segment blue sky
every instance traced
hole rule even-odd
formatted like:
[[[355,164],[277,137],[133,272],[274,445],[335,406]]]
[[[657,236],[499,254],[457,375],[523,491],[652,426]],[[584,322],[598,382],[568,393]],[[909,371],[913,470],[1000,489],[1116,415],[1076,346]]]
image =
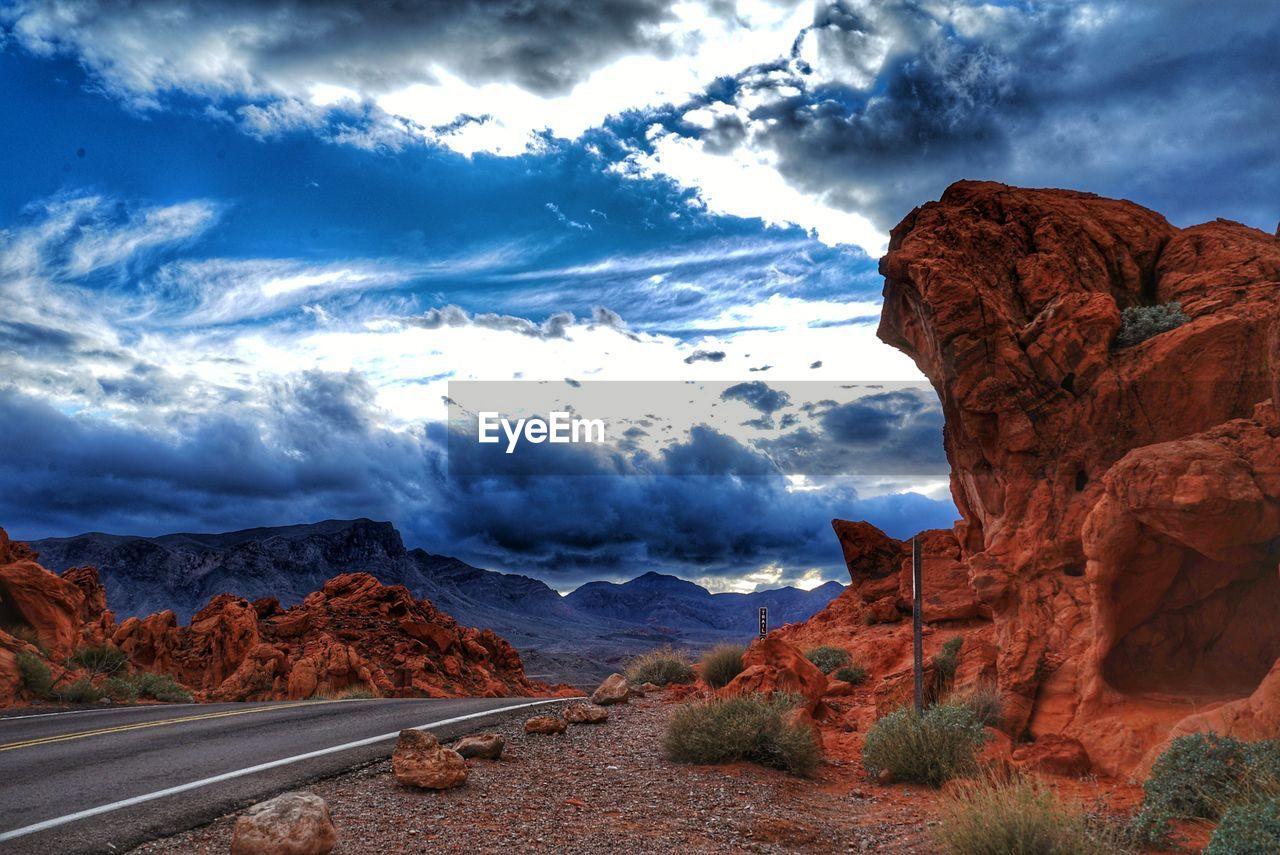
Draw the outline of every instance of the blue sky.
[[[1185,225],[1223,215],[1272,231],[1280,214],[1279,10],[1270,2],[1040,3],[606,0],[371,5],[89,0],[79,3],[15,2],[0,9],[0,147],[7,159],[0,189],[0,445],[0,523],[20,538],[98,530],[151,534],[366,516],[394,520],[411,543],[493,567],[535,573],[563,590],[590,578],[626,578],[657,568],[728,590],[842,577],[830,517],[868,518],[899,536],[952,521],[945,480],[877,481],[668,476],[614,478],[450,483],[438,430],[449,380],[918,381],[910,361],[873,338],[881,284],[874,267],[893,223],[961,177],[1080,189],[1134,199]],[[885,455],[903,446],[901,412],[855,406],[817,416],[794,435],[813,452],[838,454],[850,436],[886,436]],[[726,450],[754,452],[749,433],[683,438],[680,452],[714,472]],[[912,416],[911,443],[941,443],[935,422]]]

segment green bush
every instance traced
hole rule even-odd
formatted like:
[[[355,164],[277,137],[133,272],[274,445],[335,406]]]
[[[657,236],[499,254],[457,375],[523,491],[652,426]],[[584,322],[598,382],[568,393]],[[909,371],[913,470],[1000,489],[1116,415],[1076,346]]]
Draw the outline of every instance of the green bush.
[[[1224,813],[1203,855],[1266,855],[1280,851],[1280,799],[1271,799],[1260,802],[1246,802],[1230,808]]]
[[[694,671],[685,654],[670,647],[663,647],[633,658],[627,667],[626,676],[629,681],[636,684],[642,684],[648,682],[661,686],[693,682],[696,678]]]
[[[102,692],[94,686],[89,678],[85,677],[54,690],[54,694],[60,702],[71,704],[94,704],[102,698]]]
[[[1116,338],[1116,346],[1121,347],[1133,346],[1161,333],[1168,331],[1188,322],[1190,318],[1183,311],[1180,303],[1175,301],[1167,304],[1151,306],[1137,306],[1124,309],[1121,315],[1121,327]]]
[[[1209,732],[1185,735],[1174,739],[1153,765],[1150,776],[1144,784],[1144,800],[1142,808],[1135,820],[1135,826],[1147,842],[1156,843],[1162,840],[1170,819],[1217,819],[1237,805],[1260,801],[1280,793],[1280,741],[1275,740],[1247,743],[1235,738]]]
[[[867,677],[867,670],[861,666],[855,665],[849,665],[836,670],[834,675],[837,679],[853,685],[857,685],[863,683]]]
[[[851,658],[849,653],[845,649],[829,646],[822,646],[805,651],[804,656],[825,674],[829,674],[836,669],[850,662]]]
[[[1016,777],[1005,779],[991,778],[958,782],[948,787],[940,802],[940,824],[933,833],[943,850],[953,855],[1093,855],[1098,852],[1113,855],[1134,851],[1122,832],[1090,816],[1077,805],[1062,803],[1050,788],[1032,779]]]
[[[901,708],[880,719],[868,732],[863,751],[863,765],[874,779],[885,769],[898,781],[939,786],[952,778],[972,773],[977,767],[977,754],[987,739],[984,726],[972,710],[965,706],[947,703],[930,707],[920,716],[912,708]]]
[[[107,679],[101,684],[101,689],[105,696],[116,702],[132,702],[138,699],[138,688],[134,681],[127,677],[114,676]]]
[[[52,675],[48,666],[39,656],[28,651],[21,651],[16,656],[16,660],[23,687],[35,697],[43,699],[49,696],[53,683]]]
[[[137,690],[138,697],[149,698],[163,702],[189,702],[193,699],[191,693],[169,676],[150,672],[140,672],[133,676],[132,681]]]
[[[683,705],[671,718],[664,740],[664,750],[668,758],[680,762],[707,764],[731,763],[746,760],[801,776],[811,774],[821,761],[821,750],[810,727],[789,720],[795,708],[795,699],[775,695],[772,699],[759,695],[740,695]]]
[[[699,662],[699,669],[702,678],[711,688],[722,688],[744,670],[743,659],[745,649],[742,645],[722,644],[714,647],[704,653]]]
[[[957,636],[947,640],[938,653],[931,658],[930,663],[932,669],[930,681],[924,686],[924,703],[928,705],[935,704],[945,697],[954,680],[959,664],[959,653],[963,645],[963,637]]]
[[[971,709],[982,723],[989,726],[998,726],[1003,716],[1003,698],[996,684],[992,682],[981,682],[962,694],[951,697],[951,702],[961,704]]]
[[[69,667],[86,669],[94,675],[113,675],[127,669],[129,662],[128,655],[122,650],[112,645],[105,644],[82,647],[77,649],[68,662]]]

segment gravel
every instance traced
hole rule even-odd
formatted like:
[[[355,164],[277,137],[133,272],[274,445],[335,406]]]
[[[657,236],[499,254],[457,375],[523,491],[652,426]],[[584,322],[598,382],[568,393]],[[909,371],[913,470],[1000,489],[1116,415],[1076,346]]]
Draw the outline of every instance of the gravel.
[[[848,764],[825,767],[815,781],[745,764],[711,767],[676,764],[662,757],[660,737],[674,705],[664,703],[660,694],[610,708],[610,721],[600,725],[573,725],[564,735],[526,735],[521,717],[496,728],[508,741],[501,761],[469,760],[470,777],[464,786],[443,792],[416,791],[397,785],[386,760],[316,783],[308,789],[326,799],[341,838],[334,855],[413,853],[517,853],[546,851],[571,855],[651,850],[696,853],[870,852],[885,853],[925,853],[935,851],[927,837],[927,804],[897,791],[868,787]],[[206,826],[140,846],[133,853],[228,853],[234,817],[224,817]]]

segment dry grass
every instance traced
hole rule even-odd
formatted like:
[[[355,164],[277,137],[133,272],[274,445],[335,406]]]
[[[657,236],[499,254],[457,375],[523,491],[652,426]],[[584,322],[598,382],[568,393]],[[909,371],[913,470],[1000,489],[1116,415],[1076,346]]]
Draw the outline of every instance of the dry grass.
[[[734,644],[722,644],[714,647],[705,652],[699,662],[699,671],[703,680],[712,688],[722,688],[744,670],[742,658],[747,648]]]
[[[631,683],[638,684],[649,682],[659,686],[674,684],[691,683],[696,679],[695,672],[685,653],[670,647],[663,647],[635,657],[630,661],[626,670],[626,677]]]
[[[1119,855],[1136,851],[1116,824],[1089,814],[1081,805],[1061,801],[1051,789],[1033,778],[989,776],[977,779],[953,782],[944,793],[939,804],[941,823],[933,835],[944,851],[953,855],[1094,855],[1099,852]]]
[[[668,758],[676,761],[703,764],[731,763],[746,760],[801,776],[811,774],[822,761],[821,750],[810,727],[789,720],[796,706],[793,700],[782,696],[740,695],[687,704],[677,710],[670,721],[664,741],[664,750]]]

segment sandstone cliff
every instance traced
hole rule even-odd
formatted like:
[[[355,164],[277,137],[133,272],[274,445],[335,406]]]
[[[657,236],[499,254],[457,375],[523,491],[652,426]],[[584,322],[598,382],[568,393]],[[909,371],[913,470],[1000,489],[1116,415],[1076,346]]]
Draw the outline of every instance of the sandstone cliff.
[[[960,182],[898,224],[880,268],[887,281],[879,337],[909,354],[934,385],[942,401],[953,498],[963,517],[951,532],[926,533],[926,616],[933,624],[932,646],[944,634],[966,635],[962,681],[990,673],[1004,697],[1004,729],[1017,740],[1073,739],[1081,743],[1098,772],[1139,771],[1174,731],[1212,728],[1251,739],[1280,733],[1280,448],[1280,248],[1277,237],[1226,220],[1180,229],[1138,205],[1067,191],[1017,189],[990,183]],[[882,677],[905,666],[904,626],[873,625],[902,614],[904,547],[859,524],[836,523],[855,587],[791,636],[798,642],[839,636],[876,659]],[[1179,303],[1190,321],[1132,346],[1117,345],[1124,308]]]

